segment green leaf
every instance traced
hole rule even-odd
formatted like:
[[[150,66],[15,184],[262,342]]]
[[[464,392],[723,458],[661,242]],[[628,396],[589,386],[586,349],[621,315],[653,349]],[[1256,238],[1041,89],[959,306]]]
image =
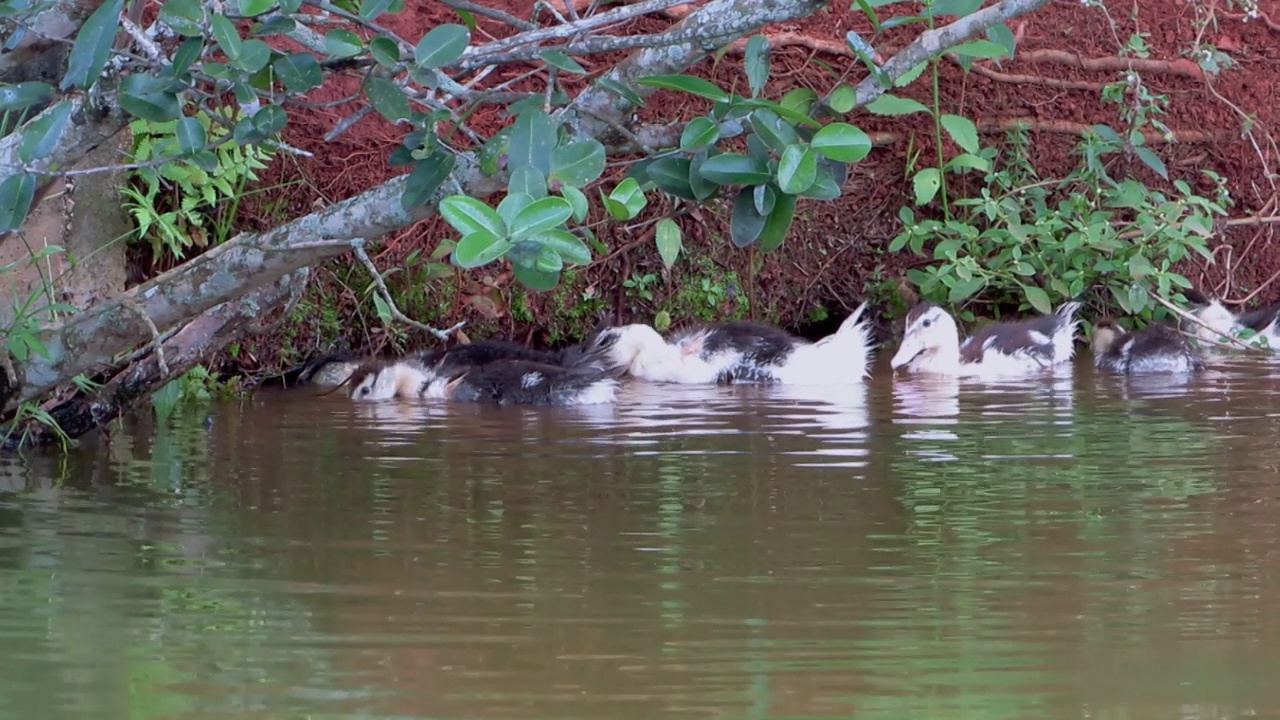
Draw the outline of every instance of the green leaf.
[[[559,281],[560,276],[559,272],[552,273],[543,271],[537,268],[536,261],[534,266],[515,264],[512,267],[515,278],[528,289],[537,292],[547,291],[555,288]]]
[[[33,201],[37,183],[35,174],[22,172],[8,176],[0,184],[0,232],[10,232],[20,230],[24,223]]]
[[[798,195],[802,197],[824,200],[830,200],[841,196],[841,187],[830,170],[820,163],[818,169],[816,180],[812,186]]]
[[[541,109],[532,109],[519,114],[513,124],[509,144],[507,168],[512,171],[525,166],[534,167],[545,176],[551,173],[555,148],[558,143],[557,126],[548,114]]]
[[[74,88],[87,89],[98,80],[105,66],[119,26],[119,22],[124,0],[106,0],[84,22],[77,34],[67,60],[67,69],[59,88],[65,91]]]
[[[23,82],[21,83],[0,85],[0,113],[21,110],[48,101],[53,97],[54,89],[51,85],[41,82]]]
[[[46,110],[22,129],[22,138],[18,154],[21,161],[27,164],[46,157],[53,151],[66,128],[71,116],[72,106],[70,100],[62,100]]]
[[[478,230],[463,237],[454,249],[452,256],[453,263],[458,267],[468,269],[482,266],[494,261],[506,254],[512,247],[512,243],[505,239],[491,232],[484,230]]]
[[[917,112],[929,112],[928,108],[920,102],[913,99],[884,94],[866,106],[866,110],[874,114],[880,115],[891,116],[910,114]]]
[[[370,74],[363,83],[362,90],[377,112],[393,123],[412,117],[412,113],[408,98],[400,87],[390,80]]]
[[[781,246],[793,222],[797,196],[785,194],[778,194],[772,210],[767,216],[764,226],[758,238],[758,247],[761,252],[771,252]]]
[[[835,88],[831,93],[827,100],[827,105],[837,113],[844,114],[849,112],[856,107],[857,99],[856,89],[846,84],[842,84]]]
[[[554,149],[552,156],[550,179],[569,186],[582,187],[597,179],[602,173],[605,167],[606,153],[603,144],[593,138],[569,143]]]
[[[1135,147],[1134,150],[1136,156],[1145,164],[1163,178],[1167,180],[1168,176],[1167,168],[1163,160],[1154,151],[1147,147]]]
[[[754,204],[753,189],[749,187],[744,187],[739,192],[734,201],[731,218],[730,233],[731,242],[738,248],[745,248],[756,242],[763,231],[766,219],[757,212]]]
[[[913,179],[915,198],[915,204],[920,205],[928,203],[936,196],[941,186],[941,176],[938,168],[926,168],[917,173]]]
[[[571,217],[573,212],[572,205],[562,197],[548,196],[534,202],[520,211],[516,216],[515,221],[509,226],[511,239],[518,240],[557,228]]]
[[[1047,293],[1039,287],[1022,284],[1021,286],[1026,300],[1035,310],[1044,315],[1052,314],[1052,306]]]
[[[275,6],[275,0],[239,0],[240,15],[247,17],[255,17],[265,13]]]
[[[191,66],[200,56],[204,48],[204,42],[202,37],[188,37],[180,43],[173,56],[173,62],[170,68],[169,77],[179,79],[183,79]]]
[[[361,18],[365,20],[373,20],[394,4],[396,0],[363,0],[360,5],[359,13]]]
[[[345,58],[353,57],[363,52],[364,48],[363,42],[359,36],[349,30],[342,28],[335,28],[325,34],[324,39],[326,52],[334,57]]]
[[[591,262],[590,250],[583,241],[571,233],[563,230],[551,230],[529,238],[529,241],[553,250],[565,263],[577,265],[585,265]]]
[[[524,166],[511,173],[508,187],[511,192],[524,193],[536,200],[541,199],[547,196],[547,178],[535,168],[530,166]]]
[[[287,90],[292,93],[300,94],[308,91],[323,84],[324,74],[322,67],[313,55],[307,52],[300,52],[278,57],[273,63],[273,68]]]
[[[373,298],[376,312],[381,322],[385,325],[390,324],[393,319],[390,304],[378,293],[374,293]]]
[[[677,260],[682,248],[682,234],[679,225],[669,218],[664,218],[657,223],[655,236],[657,248],[661,259],[665,267],[670,269]]]
[[[596,81],[596,85],[609,91],[617,95],[632,105],[637,106],[643,106],[644,100],[630,88],[608,77],[602,77]]]
[[[560,188],[559,192],[571,205],[573,209],[573,217],[574,221],[580,223],[584,221],[587,215],[589,208],[589,201],[585,194],[577,188],[569,185],[565,185]]]
[[[453,170],[456,163],[456,157],[452,154],[441,150],[422,160],[417,161],[406,179],[405,188],[401,198],[401,207],[406,211],[426,203],[438,190]]]
[[[680,198],[691,200],[698,199],[690,182],[691,160],[687,158],[665,157],[650,163],[646,169],[646,173],[651,181],[663,191]]]
[[[233,66],[237,64],[241,56],[243,42],[234,24],[225,15],[213,14],[210,20],[211,26],[216,42],[226,55],[229,63]]]
[[[575,74],[583,75],[587,74],[586,69],[578,62],[561,51],[553,50],[546,50],[540,53],[541,59],[554,67],[567,72]]]
[[[711,82],[702,78],[688,75],[672,74],[657,75],[636,79],[636,83],[652,87],[677,90],[698,96],[714,100],[728,100],[730,96],[723,90]]]
[[[555,250],[549,247],[541,247],[535,259],[534,265],[535,269],[544,274],[558,274],[562,269],[564,265],[563,260]]]
[[[198,0],[166,0],[161,8],[158,16],[159,20],[181,35],[189,37],[198,37],[203,35],[202,25],[205,19],[204,8]]]
[[[818,95],[812,88],[802,87],[793,88],[783,95],[778,104],[786,110],[793,112],[799,116],[809,120],[808,124],[817,125],[808,115],[813,105],[818,99]]]
[[[602,199],[609,214],[617,220],[623,221],[632,219],[637,216],[647,203],[647,199],[642,190],[637,179],[629,177],[620,182],[608,196],[602,195]]]
[[[454,229],[465,236],[481,231],[485,231],[499,238],[505,238],[508,233],[507,226],[494,209],[477,199],[461,195],[451,195],[440,201],[439,208],[440,214]]]
[[[751,185],[769,182],[773,179],[767,165],[759,160],[750,156],[736,153],[724,153],[707,159],[699,170],[702,177],[718,184],[746,184]],[[653,170],[652,165],[650,169],[651,177]]]
[[[934,17],[949,16],[959,16],[961,17],[969,15],[976,11],[982,4],[982,0],[933,0],[929,8]]]
[[[825,157],[842,162],[856,162],[866,157],[872,148],[871,138],[862,130],[846,123],[833,123],[825,126],[814,135],[811,146],[814,150]]]
[[[776,204],[778,194],[772,185],[756,185],[753,190],[753,198],[757,213],[763,216],[769,216],[772,212]]]
[[[881,88],[886,88],[891,85],[890,78],[884,69],[875,62],[875,48],[856,31],[848,31],[846,35],[846,43]]]
[[[759,96],[768,79],[770,71],[769,46],[767,38],[760,33],[751,37],[746,44],[744,59],[745,70],[752,96]]]
[[[1011,29],[1004,23],[999,23],[989,27],[986,32],[987,38],[992,41],[1000,45],[1006,50],[1006,54],[1010,57],[1015,56],[1017,42],[1016,37]]]
[[[959,146],[968,153],[976,153],[980,150],[978,131],[972,120],[964,117],[951,114],[943,114],[940,119],[941,125]]]
[[[800,138],[795,128],[783,120],[777,113],[767,108],[759,108],[752,112],[749,119],[753,131],[768,147],[779,154],[785,151],[787,147],[800,142]]]
[[[917,79],[930,64],[926,61],[918,64],[893,80],[894,87],[902,88],[908,86]]]
[[[186,154],[197,152],[204,149],[207,143],[207,137],[205,128],[197,119],[190,117],[183,117],[176,122],[175,135],[181,150]]]
[[[697,201],[704,201],[719,193],[720,186],[702,177],[701,168],[709,156],[707,151],[702,151],[689,158],[688,187]]]
[[[271,49],[263,40],[253,39],[247,39],[241,45],[241,56],[238,63],[239,67],[249,73],[257,73],[267,66],[271,59]]]
[[[713,145],[719,140],[720,134],[719,129],[714,121],[707,117],[703,116],[692,119],[686,126],[681,134],[680,149],[686,151],[694,151]]]
[[[465,26],[451,23],[435,26],[421,38],[415,49],[415,61],[420,68],[433,69],[448,66],[462,57],[470,42],[471,36],[470,32]]]
[[[508,228],[515,226],[516,219],[519,213],[534,202],[535,198],[526,193],[512,190],[497,206],[497,212]]]
[[[954,171],[965,169],[975,169],[984,172],[990,171],[990,163],[985,157],[964,153],[954,157],[945,164],[946,169]]]
[[[370,40],[369,47],[374,60],[381,65],[388,67],[396,66],[400,61],[399,45],[393,40],[387,37],[380,36]]]
[[[801,145],[792,145],[784,151],[779,161],[777,175],[779,188],[784,194],[796,195],[810,188],[816,180],[817,172],[817,155],[811,148]]]
[[[948,297],[948,302],[953,305],[957,304],[970,297],[983,288],[986,284],[986,279],[982,277],[971,277],[967,279],[958,280],[951,286]]]
[[[1009,49],[1000,43],[985,39],[977,39],[951,47],[950,51],[962,57],[985,58],[993,59],[1009,55]]]

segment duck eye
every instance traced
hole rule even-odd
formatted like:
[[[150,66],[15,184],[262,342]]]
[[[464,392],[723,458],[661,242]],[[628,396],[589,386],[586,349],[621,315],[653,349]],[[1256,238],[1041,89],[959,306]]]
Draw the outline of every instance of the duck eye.
[[[922,321],[921,325],[926,328],[930,327],[933,321],[930,319],[926,319]]]
[[[360,388],[360,394],[361,396],[365,396],[369,394],[370,390],[371,389],[367,386],[363,386],[365,387]]]

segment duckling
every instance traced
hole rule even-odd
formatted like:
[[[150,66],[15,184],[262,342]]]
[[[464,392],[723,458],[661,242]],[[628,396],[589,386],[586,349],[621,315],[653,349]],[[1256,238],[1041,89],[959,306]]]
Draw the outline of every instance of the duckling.
[[[907,315],[903,343],[890,362],[894,371],[905,367],[909,372],[959,376],[985,376],[990,377],[1033,374],[1071,361],[1074,354],[1074,337],[1079,321],[1074,315],[1082,304],[1076,300],[1062,304],[1052,315],[1024,320],[989,323],[961,343],[954,317],[934,303],[918,303]]]
[[[1280,350],[1280,302],[1242,313],[1238,316],[1230,311],[1220,300],[1208,296],[1196,290],[1185,290],[1184,295],[1193,308],[1193,315],[1201,322],[1188,324],[1194,326],[1188,329],[1198,339],[1221,343],[1247,332],[1254,333],[1244,342],[1261,345],[1274,350]]]
[[[604,329],[598,337],[611,346],[610,360],[620,371],[642,380],[688,384],[737,383],[827,384],[846,378],[861,380],[867,375],[870,352],[870,332],[862,316],[868,304],[862,303],[833,334],[813,343],[772,326],[746,321],[719,323],[681,334],[669,343],[650,325],[636,324]]]
[[[1095,366],[1101,370],[1122,374],[1149,373],[1190,373],[1205,370],[1205,362],[1200,352],[1194,347],[1176,330],[1163,324],[1153,324],[1135,332],[1126,332],[1112,321],[1104,320],[1095,324],[1092,345]]]
[[[570,365],[564,366],[524,359],[499,359],[476,365],[447,364],[445,358],[430,367],[420,358],[408,358],[397,361],[372,361],[360,367],[351,377],[351,400],[379,400],[428,398],[503,405],[579,405],[608,403],[614,400],[618,381],[603,359],[609,345],[599,344],[578,355]]]

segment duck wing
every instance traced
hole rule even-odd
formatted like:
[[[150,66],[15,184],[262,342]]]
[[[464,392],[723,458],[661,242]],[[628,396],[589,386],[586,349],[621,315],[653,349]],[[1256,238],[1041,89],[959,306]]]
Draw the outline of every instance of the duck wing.
[[[1045,367],[1053,364],[1055,351],[1053,335],[1059,324],[1055,315],[1026,320],[993,323],[981,328],[963,342],[960,347],[961,362],[968,364],[980,364],[990,351],[1013,357],[1030,359]]]

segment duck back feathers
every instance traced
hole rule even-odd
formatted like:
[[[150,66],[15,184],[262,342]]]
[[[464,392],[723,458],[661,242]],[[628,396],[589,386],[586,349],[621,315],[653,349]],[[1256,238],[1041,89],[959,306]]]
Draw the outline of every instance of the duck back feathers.
[[[1188,373],[1202,371],[1205,367],[1204,358],[1177,330],[1162,324],[1152,324],[1138,331],[1126,332],[1112,321],[1101,321],[1095,325],[1093,343],[1094,365],[1101,370],[1121,374],[1154,373]]]
[[[604,361],[605,346],[597,346],[583,351],[568,366],[525,360],[500,360],[467,370],[443,380],[447,396],[458,401],[507,405],[556,406],[606,403],[614,400],[618,382],[612,369]]]

